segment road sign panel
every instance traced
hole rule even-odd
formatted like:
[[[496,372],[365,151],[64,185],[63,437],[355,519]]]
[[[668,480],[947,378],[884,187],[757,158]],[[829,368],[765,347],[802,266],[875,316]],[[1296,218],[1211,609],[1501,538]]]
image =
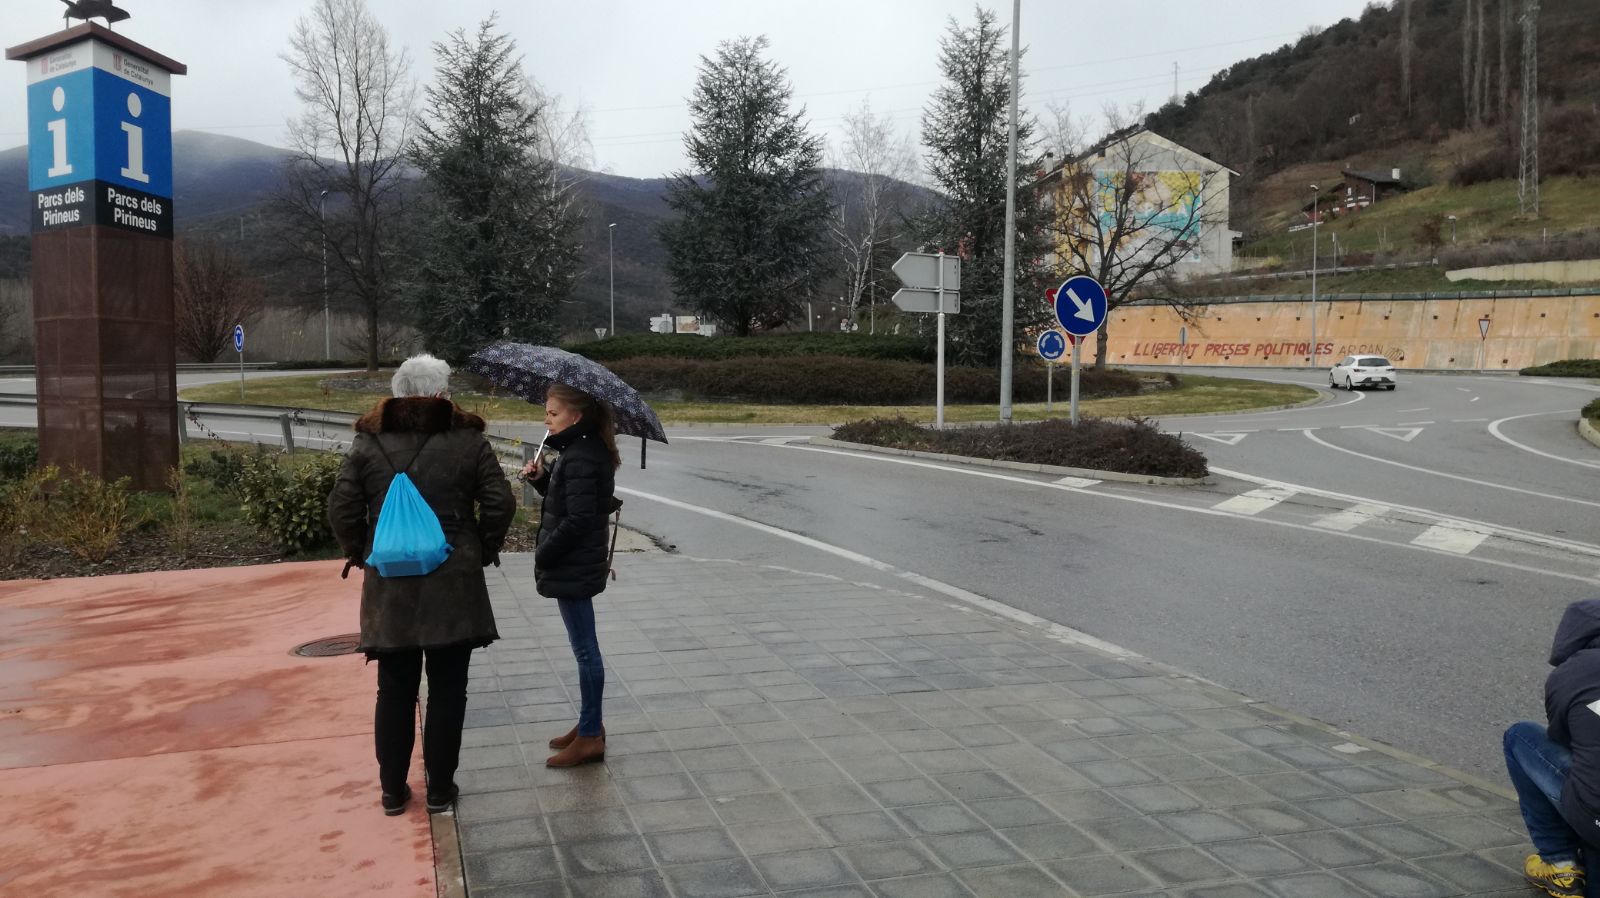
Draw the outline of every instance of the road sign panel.
[[[1049,361],[1053,361],[1062,357],[1067,349],[1067,343],[1060,331],[1048,330],[1040,335],[1037,342],[1037,349],[1040,356]]]
[[[942,286],[945,291],[960,291],[960,257],[951,255],[943,255],[944,275],[942,285],[940,280],[939,263],[942,255],[930,253],[905,253],[891,268],[906,287],[934,290]]]
[[[960,310],[960,294],[948,290],[943,293],[944,307],[941,311],[938,290],[907,288],[898,289],[892,298],[893,303],[902,311],[911,312],[936,313],[942,311],[948,314],[958,314]]]
[[[1103,324],[1107,316],[1107,300],[1105,292],[1101,285],[1091,277],[1080,275],[1067,280],[1058,288],[1054,306],[1057,319],[1063,329],[1072,334],[1084,336],[1094,332]]]
[[[245,340],[245,334],[241,323],[234,327],[232,337],[235,350],[241,353],[243,349]]]
[[[1483,317],[1478,320],[1480,331],[1480,338],[1485,340],[1492,320],[1488,317]]]

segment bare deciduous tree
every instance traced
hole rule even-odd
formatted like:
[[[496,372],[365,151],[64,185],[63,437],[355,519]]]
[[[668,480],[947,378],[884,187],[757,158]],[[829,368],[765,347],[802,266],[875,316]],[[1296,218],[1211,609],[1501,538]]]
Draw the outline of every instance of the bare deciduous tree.
[[[174,243],[174,286],[175,336],[178,348],[197,362],[213,362],[229,346],[234,326],[250,322],[262,308],[263,292],[258,281],[247,274],[242,260],[222,244],[210,238],[183,238]]]
[[[585,179],[584,174],[593,165],[593,147],[589,131],[588,111],[581,107],[568,108],[562,96],[549,91],[531,77],[528,82],[528,104],[537,114],[536,128],[538,139],[535,154],[538,158],[552,162],[548,183],[540,186],[558,201],[559,212],[563,214],[576,213],[583,202],[580,186]]]
[[[403,215],[402,168],[414,112],[416,91],[405,50],[393,47],[382,24],[362,0],[317,0],[309,14],[298,21],[282,59],[289,65],[303,113],[289,124],[292,155],[284,185],[275,203],[282,245],[303,264],[319,266],[325,249],[329,283],[346,304],[353,304],[365,318],[367,369],[376,370],[384,321],[397,306],[398,262],[390,250]]]
[[[1176,275],[1179,264],[1196,260],[1204,239],[1227,227],[1224,168],[1214,163],[1196,166],[1192,158],[1182,158],[1173,145],[1146,131],[1123,132],[1107,144],[1074,157],[1047,176],[1044,186],[1051,191],[1055,203],[1052,226],[1060,275],[1089,274],[1105,288],[1109,312],[1135,299],[1135,291]],[[1096,369],[1106,367],[1109,320],[1097,333]],[[1174,296],[1167,300],[1182,309],[1186,301]]]
[[[828,227],[840,253],[842,278],[849,317],[854,319],[862,298],[875,305],[879,286],[886,278],[885,252],[899,234],[897,224],[902,219],[903,183],[915,168],[915,156],[908,136],[897,134],[889,115],[877,116],[871,110],[870,101],[863,101],[860,108],[844,115],[843,140],[835,155],[834,167],[854,175],[845,175],[833,197],[836,209]]]

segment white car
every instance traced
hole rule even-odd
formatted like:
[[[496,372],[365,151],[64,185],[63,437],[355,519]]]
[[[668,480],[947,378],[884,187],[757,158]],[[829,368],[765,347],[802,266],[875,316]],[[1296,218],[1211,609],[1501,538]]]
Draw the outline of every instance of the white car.
[[[1397,375],[1392,363],[1387,358],[1367,355],[1350,355],[1334,365],[1330,371],[1329,382],[1331,388],[1345,387],[1350,390],[1362,387],[1382,387],[1389,390],[1395,390],[1397,383]]]

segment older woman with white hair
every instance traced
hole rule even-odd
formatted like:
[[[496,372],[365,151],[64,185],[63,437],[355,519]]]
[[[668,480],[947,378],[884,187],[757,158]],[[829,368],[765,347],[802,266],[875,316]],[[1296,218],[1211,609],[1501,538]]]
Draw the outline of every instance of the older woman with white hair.
[[[516,498],[484,433],[485,420],[458,407],[450,399],[448,364],[425,353],[406,360],[391,379],[393,398],[383,400],[355,424],[356,434],[329,499],[329,522],[349,564],[364,568],[361,608],[361,649],[379,665],[374,733],[383,811],[390,816],[402,814],[413,792],[407,782],[416,733],[416,709],[424,664],[429,684],[423,750],[429,812],[450,808],[458,792],[453,780],[458,764],[471,651],[498,638],[482,568],[495,563],[514,515]],[[392,481],[403,470],[438,519],[451,550],[443,563],[429,573],[413,576],[385,576],[363,562],[371,553],[374,530]]]

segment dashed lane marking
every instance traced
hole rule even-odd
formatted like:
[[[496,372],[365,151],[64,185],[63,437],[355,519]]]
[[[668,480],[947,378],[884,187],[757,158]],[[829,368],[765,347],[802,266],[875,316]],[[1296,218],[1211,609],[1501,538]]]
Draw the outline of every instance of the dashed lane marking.
[[[1489,533],[1467,527],[1467,525],[1447,522],[1434,525],[1412,540],[1411,544],[1461,555],[1468,555],[1488,538]]]
[[[1058,479],[1053,483],[1078,489],[1082,489],[1094,486],[1103,481],[1093,479],[1069,476]]]
[[[1370,522],[1377,520],[1390,511],[1388,506],[1373,504],[1360,503],[1339,512],[1326,515],[1312,522],[1315,526],[1340,532],[1347,532]]]
[[[1276,487],[1262,487],[1231,498],[1212,506],[1215,510],[1229,513],[1245,515],[1256,515],[1294,496],[1297,491]]]

